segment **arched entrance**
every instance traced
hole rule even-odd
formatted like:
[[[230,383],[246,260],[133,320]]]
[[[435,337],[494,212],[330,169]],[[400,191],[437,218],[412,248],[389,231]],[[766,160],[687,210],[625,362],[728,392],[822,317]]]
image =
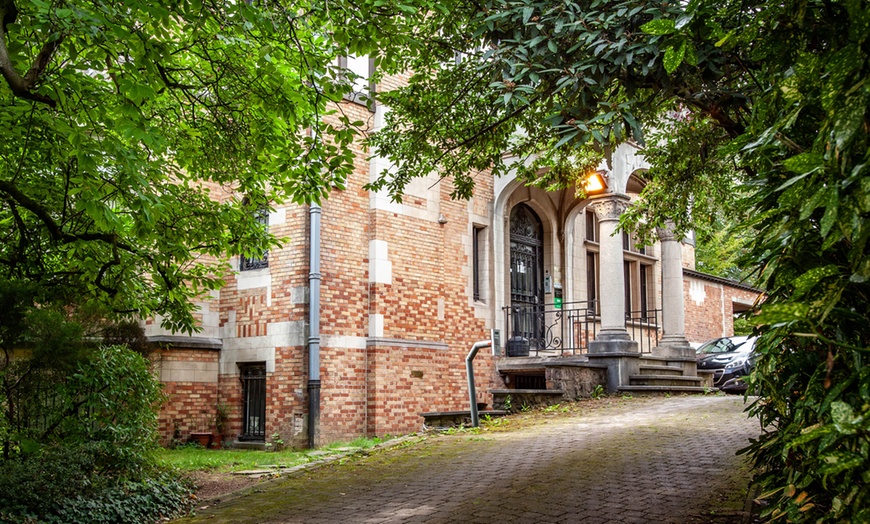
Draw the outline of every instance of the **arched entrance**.
[[[532,209],[524,204],[518,204],[512,209],[510,217],[510,271],[511,293],[511,322],[510,341],[508,349],[509,356],[519,356],[523,353],[528,354],[529,346],[536,348],[543,334],[544,286],[544,268],[543,229],[541,221]]]

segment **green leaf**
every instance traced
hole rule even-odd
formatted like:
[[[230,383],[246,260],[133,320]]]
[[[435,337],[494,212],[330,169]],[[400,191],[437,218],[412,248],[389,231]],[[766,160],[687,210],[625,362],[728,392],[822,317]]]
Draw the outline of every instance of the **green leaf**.
[[[534,8],[530,6],[528,6],[523,8],[522,24],[527,25],[532,16],[534,12]]]
[[[821,281],[826,278],[834,277],[839,275],[839,269],[834,265],[826,265],[828,266],[814,268],[806,272],[794,281],[794,295],[799,298],[804,295]]]
[[[847,470],[859,468],[863,466],[864,462],[863,458],[853,453],[843,452],[837,452],[821,457],[823,465],[819,469],[819,473],[825,476],[832,476]]]
[[[716,48],[724,46],[731,38],[734,34],[734,30],[730,31],[724,36],[714,44]]]
[[[807,174],[820,168],[824,162],[824,157],[820,154],[812,151],[808,151],[791,157],[784,161],[783,166],[790,172],[801,174]],[[783,189],[782,185],[779,189]]]
[[[841,149],[847,146],[854,136],[863,125],[866,109],[865,96],[860,92],[851,96],[847,97],[842,105],[834,109],[833,133],[834,143],[836,147]]]
[[[821,227],[820,232],[822,238],[826,238],[836,222],[838,214],[840,200],[836,190],[832,190],[825,207],[825,212],[820,223]]]
[[[855,416],[854,411],[850,405],[841,401],[835,401],[831,403],[831,416],[835,427],[840,433],[849,434],[853,434],[856,430],[856,424],[860,422],[861,418]]]
[[[668,73],[672,73],[677,69],[684,59],[687,47],[687,43],[684,39],[679,46],[667,48],[663,61],[663,65]]]
[[[676,28],[675,21],[668,19],[657,19],[646,23],[641,26],[641,30],[648,34],[657,35],[667,35],[675,32]]]
[[[809,311],[809,306],[801,303],[782,303],[778,304],[768,304],[762,305],[760,313],[753,318],[753,322],[757,324],[771,325],[775,324],[788,323],[805,320]]]

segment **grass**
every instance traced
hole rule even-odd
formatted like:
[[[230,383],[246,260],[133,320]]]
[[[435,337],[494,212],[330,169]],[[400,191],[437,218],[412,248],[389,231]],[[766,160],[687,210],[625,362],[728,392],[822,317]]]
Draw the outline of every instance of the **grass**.
[[[214,450],[191,444],[182,445],[173,449],[162,449],[157,451],[157,460],[162,466],[183,471],[209,470],[219,472],[229,472],[263,468],[269,466],[291,467],[321,459],[325,456],[369,449],[390,438],[360,438],[346,443],[336,443],[314,450],[295,450],[267,451],[228,449]]]

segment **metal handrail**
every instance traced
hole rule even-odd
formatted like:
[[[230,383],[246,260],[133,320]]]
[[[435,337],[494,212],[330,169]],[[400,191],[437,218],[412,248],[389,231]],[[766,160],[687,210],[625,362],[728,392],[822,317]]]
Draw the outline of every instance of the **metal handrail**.
[[[506,350],[507,356],[527,356],[533,353],[537,355],[543,352],[565,354],[586,354],[589,342],[594,340],[600,326],[599,305],[598,301],[579,301],[559,304],[513,305],[504,307],[507,337]],[[641,353],[650,353],[659,342],[661,330],[660,325],[661,309],[647,309],[626,313],[626,328],[631,339],[637,342]]]
[[[555,351],[561,354],[576,354],[585,352],[589,341],[593,340],[597,332],[598,314],[596,301],[581,301],[558,304],[524,305],[512,305],[504,308],[508,338],[507,343],[507,356],[524,356],[534,349],[536,354],[542,351]]]

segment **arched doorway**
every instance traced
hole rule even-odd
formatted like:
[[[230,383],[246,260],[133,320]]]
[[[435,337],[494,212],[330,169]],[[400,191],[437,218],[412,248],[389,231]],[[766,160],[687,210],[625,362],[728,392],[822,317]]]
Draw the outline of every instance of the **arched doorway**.
[[[529,347],[537,347],[542,339],[543,331],[544,289],[544,268],[543,229],[541,221],[532,209],[524,204],[517,204],[510,213],[510,271],[511,293],[511,322],[509,352],[515,354],[510,356],[520,356],[524,351],[527,355]]]

